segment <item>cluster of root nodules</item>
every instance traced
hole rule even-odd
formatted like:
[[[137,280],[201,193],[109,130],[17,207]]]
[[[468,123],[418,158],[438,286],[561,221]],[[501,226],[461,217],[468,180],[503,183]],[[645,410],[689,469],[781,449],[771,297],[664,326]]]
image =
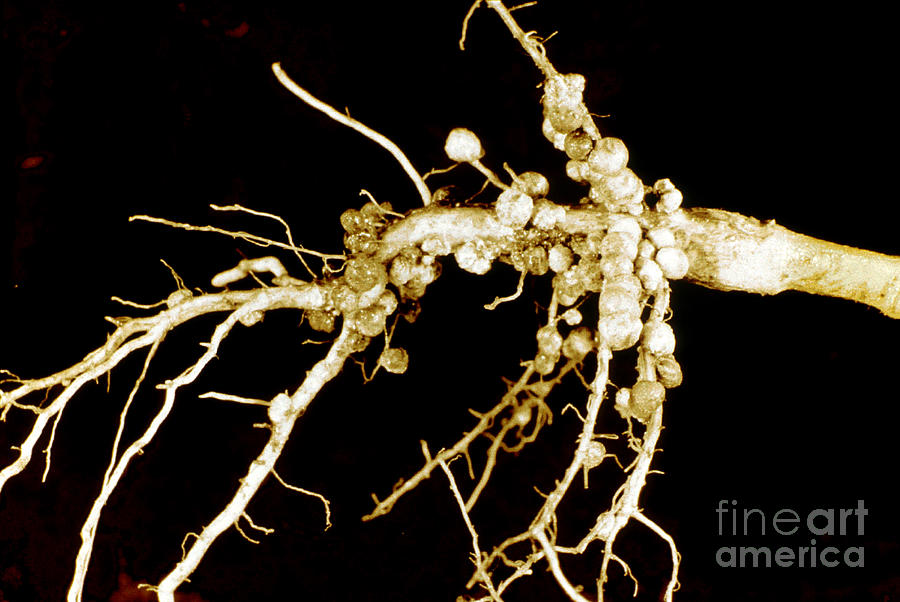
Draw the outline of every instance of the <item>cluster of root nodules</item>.
[[[604,559],[596,574],[596,597],[601,599],[611,560],[639,586],[625,559],[616,555],[612,545],[621,529],[633,519],[655,532],[671,546],[672,576],[663,598],[669,600],[677,586],[678,553],[670,536],[638,509],[639,494],[645,483],[662,425],[662,409],[668,390],[682,383],[681,367],[674,357],[676,337],[669,323],[669,280],[684,278],[689,266],[677,226],[682,220],[681,193],[666,179],[647,187],[628,166],[628,151],[621,139],[601,136],[581,100],[585,79],[578,74],[552,76],[544,83],[544,135],[567,156],[566,174],[589,189],[579,202],[564,204],[552,201],[547,177],[537,172],[514,173],[510,168],[508,184],[480,163],[485,154],[475,133],[461,128],[452,131],[445,145],[449,158],[481,170],[500,191],[487,210],[490,224],[478,230],[483,235],[454,243],[435,235],[425,236],[414,251],[394,258],[388,279],[400,288],[402,298],[416,299],[436,274],[434,257],[453,254],[460,268],[476,274],[486,273],[497,260],[513,265],[523,276],[551,276],[553,291],[543,325],[537,330],[534,354],[523,361],[523,371],[496,406],[485,414],[471,410],[479,422],[460,439],[434,455],[422,441],[425,464],[415,475],[397,485],[389,496],[379,500],[367,519],[387,513],[398,499],[438,468],[443,468],[473,539],[475,569],[468,588],[481,587],[478,600],[498,600],[513,581],[531,573],[535,564],[545,560],[562,590],[573,600],[586,600],[583,586],[568,582],[564,556],[583,553],[590,544],[604,546]],[[543,491],[544,503],[529,526],[484,552],[469,514],[486,486],[502,452],[515,453],[534,440],[554,415],[548,398],[554,386],[573,371],[588,388],[586,405],[575,410],[584,427],[575,440],[571,463],[550,492]],[[558,509],[573,482],[589,487],[588,472],[606,460],[620,465],[622,482],[608,507],[598,512],[595,525],[577,542],[557,542]],[[618,387],[611,387],[609,368],[613,353],[627,351],[625,357],[636,358],[636,368],[629,376],[615,375]],[[457,483],[447,464],[463,455],[469,484]],[[480,461],[469,449],[482,436],[491,443]],[[601,402],[612,395],[615,412],[600,413]],[[594,378],[585,378],[581,369],[597,364]],[[600,428],[601,418],[613,428]],[[617,444],[615,455],[606,449]]]
[[[271,309],[302,309],[312,330],[328,333],[341,330],[331,349],[292,396],[280,394],[269,402],[210,391],[207,397],[267,406],[272,436],[235,496],[219,517],[237,524],[257,486],[273,468],[295,421],[322,385],[337,374],[346,359],[383,336],[384,343],[375,368],[402,374],[410,361],[407,352],[390,344],[398,315],[413,323],[420,310],[418,301],[439,276],[442,258],[452,254],[461,269],[483,275],[498,261],[512,265],[522,275],[516,292],[485,307],[490,310],[521,295],[525,277],[552,278],[552,297],[522,371],[496,405],[487,412],[474,412],[477,423],[457,441],[434,454],[423,441],[424,466],[376,504],[366,520],[387,513],[397,501],[438,468],[446,475],[472,541],[475,568],[468,588],[480,587],[479,600],[499,600],[510,585],[544,563],[570,600],[585,601],[584,587],[567,580],[565,556],[584,553],[589,545],[603,546],[603,560],[596,577],[597,597],[601,599],[611,561],[631,576],[627,561],[612,549],[619,532],[634,519],[670,544],[673,571],[664,596],[669,601],[677,584],[678,553],[672,538],[641,511],[638,504],[658,441],[667,391],[681,383],[681,369],[674,356],[675,336],[669,324],[669,282],[687,275],[681,194],[667,179],[647,187],[628,166],[628,149],[619,138],[602,137],[582,101],[583,76],[549,73],[544,84],[544,135],[567,156],[566,175],[587,187],[582,199],[572,202],[553,201],[548,178],[535,171],[517,173],[508,168],[506,182],[482,163],[484,151],[475,133],[459,127],[449,134],[445,147],[449,159],[475,167],[499,191],[491,204],[443,207],[437,195],[427,207],[402,214],[373,200],[340,216],[347,255],[326,255],[295,246],[288,228],[288,244],[211,227],[200,228],[145,216],[137,218],[181,228],[210,230],[266,246],[277,245],[300,254],[316,255],[325,261],[325,276],[308,281],[292,277],[276,257],[249,258],[211,280],[219,290],[253,276],[261,286],[193,296],[182,284],[165,300],[149,306],[119,301],[143,309],[167,307],[149,318],[111,318],[117,329],[104,345],[76,365],[48,378],[25,381],[3,372],[0,387],[0,422],[13,407],[36,415],[32,433],[18,448],[19,458],[0,471],[0,486],[25,468],[44,429],[82,385],[111,371],[126,355],[149,346],[148,363],[168,330],[194,318],[214,312],[226,313],[197,362],[177,378],[162,384],[167,401],[144,434],[119,455],[117,436],[109,469],[83,533],[94,533],[101,509],[129,463],[153,437],[173,406],[176,389],[195,380],[236,323],[254,327]],[[555,414],[549,394],[567,377],[579,377],[587,388],[586,403],[574,409],[583,426],[574,440],[569,465],[548,491],[541,491],[543,503],[528,526],[484,552],[469,514],[485,490],[502,454],[514,454],[536,439]],[[560,507],[573,483],[593,485],[589,472],[604,462],[616,462],[622,483],[579,542],[557,541]],[[610,359],[615,352],[636,360],[636,370],[614,376],[618,387],[610,389]],[[168,592],[184,581],[197,563],[182,561],[164,581]],[[22,398],[60,384],[64,390],[46,405],[25,403]],[[449,462],[461,456],[466,459],[469,483],[458,485]],[[193,546],[201,557],[219,534],[206,528]],[[71,591],[80,592],[88,564],[79,560]],[[79,558],[89,558],[93,536],[84,538]],[[346,260],[339,276],[327,265],[329,259]],[[614,409],[600,414],[602,403],[614,391]],[[234,206],[217,209],[242,211],[283,221],[275,216]],[[271,273],[273,286],[263,285],[256,274]],[[476,455],[474,442],[489,442],[484,455]],[[120,432],[129,406],[127,402],[120,421]],[[591,379],[582,373],[595,365]]]

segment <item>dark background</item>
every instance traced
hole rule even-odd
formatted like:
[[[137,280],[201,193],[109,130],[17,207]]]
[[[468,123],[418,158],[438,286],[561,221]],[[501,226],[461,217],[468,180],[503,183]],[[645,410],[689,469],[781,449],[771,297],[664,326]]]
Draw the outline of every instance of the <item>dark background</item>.
[[[5,1],[3,5],[3,270],[1,367],[36,378],[70,365],[102,342],[110,328],[102,316],[132,313],[108,300],[111,295],[153,303],[174,289],[162,257],[192,286],[206,289],[211,275],[263,250],[216,235],[178,231],[126,219],[140,213],[279,236],[279,229],[263,219],[214,214],[207,205],[237,203],[284,216],[304,245],[326,251],[340,251],[339,214],[360,203],[360,187],[403,211],[419,204],[413,188],[392,159],[376,145],[301,104],[275,82],[269,65],[277,59],[302,86],[397,142],[420,171],[447,165],[442,146],[448,129],[464,125],[479,133],[489,166],[544,170],[556,202],[576,202],[578,190],[564,179],[562,157],[541,137],[538,74],[493,13],[481,8],[470,23],[466,53],[456,47],[467,2],[279,6],[247,2],[81,3]],[[766,298],[675,283],[672,302],[685,384],[671,393],[657,468],[641,500],[647,514],[673,534],[683,554],[680,600],[898,599],[900,555],[896,510],[897,324],[864,305],[792,293]],[[731,209],[833,241],[897,255],[895,173],[897,124],[892,83],[897,55],[887,5],[778,3],[555,2],[515,12],[524,29],[560,33],[546,45],[556,67],[588,77],[586,100],[604,131],[627,141],[635,170],[646,182],[669,176],[684,191],[687,205]],[[435,475],[376,522],[361,523],[373,491],[382,496],[421,464],[418,440],[446,447],[474,423],[465,408],[489,409],[534,348],[535,304],[549,299],[547,282],[529,283],[526,297],[487,313],[481,305],[514,289],[516,275],[505,267],[479,279],[446,263],[445,275],[428,291],[419,322],[399,327],[395,340],[412,355],[406,376],[382,375],[365,387],[354,364],[326,389],[299,424],[277,468],[284,478],[331,498],[335,526],[323,534],[320,503],[267,482],[249,507],[254,520],[277,530],[255,547],[230,530],[213,547],[185,590],[209,600],[454,600],[470,574],[470,541],[443,478]],[[257,328],[235,330],[198,383],[185,389],[168,423],[127,473],[101,520],[84,599],[109,600],[120,569],[138,580],[158,581],[179,558],[181,538],[217,514],[264,441],[262,410],[196,398],[209,389],[262,398],[297,385],[324,348],[300,345],[309,335],[296,314],[272,314]],[[120,409],[144,358],[136,356],[115,370],[108,395],[105,382],[87,388],[69,404],[57,433],[48,481],[41,485],[42,454],[0,496],[0,589],[7,600],[61,600],[72,571],[80,526],[99,487]],[[865,546],[865,568],[724,569],[715,564],[715,550],[724,545],[808,546],[808,539],[718,537],[715,508],[723,498],[766,510],[854,507],[861,498],[869,509],[864,536],[835,537],[832,546]],[[532,486],[548,492],[566,464],[579,424],[571,413],[557,413],[569,400],[583,406],[584,392],[575,384],[550,399],[557,416],[540,440],[517,458],[503,457],[491,485],[473,513],[484,550],[525,527],[541,501]],[[161,349],[125,433],[133,439],[162,401],[152,386],[195,362],[216,323],[213,317],[172,334]],[[616,546],[642,582],[638,599],[655,600],[669,571],[668,550],[642,527],[628,528]],[[621,474],[604,466],[591,475],[597,489],[575,491],[561,513],[560,542],[574,544],[607,502]],[[509,600],[562,600],[552,578],[542,568],[510,591]],[[15,412],[0,428],[0,460],[8,462],[27,425]],[[587,556],[565,564],[575,581],[590,585],[600,557],[595,543]],[[454,182],[465,199],[475,179],[456,172],[432,180],[432,188]],[[617,571],[608,590],[614,599],[630,599],[630,582]],[[626,386],[634,379],[627,364],[615,365],[613,381]],[[621,431],[619,418],[607,415],[605,428]],[[289,271],[302,277],[299,264],[284,254]]]

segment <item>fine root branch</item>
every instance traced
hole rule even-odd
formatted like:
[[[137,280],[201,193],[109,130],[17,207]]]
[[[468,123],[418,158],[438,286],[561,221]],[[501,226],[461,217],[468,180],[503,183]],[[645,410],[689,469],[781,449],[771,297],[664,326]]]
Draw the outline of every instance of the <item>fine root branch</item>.
[[[470,519],[468,511],[458,488],[454,477],[447,463],[443,461],[439,461],[440,466],[448,478],[449,484],[454,497],[460,509],[461,514],[472,539],[473,553],[473,561],[476,566],[476,570],[480,580],[488,590],[492,600],[499,601],[499,595],[494,586],[489,575],[484,569],[482,563],[482,554],[478,542],[478,535]]]
[[[315,97],[296,83],[284,72],[279,63],[272,63],[272,70],[279,82],[293,94],[312,107],[324,113],[332,119],[356,131],[380,145],[396,159],[415,186],[424,206],[430,205],[432,195],[421,176],[397,145],[384,136],[351,117],[340,112]]]
[[[254,459],[231,500],[221,512],[204,528],[188,550],[184,558],[158,585],[159,602],[174,602],[174,592],[193,572],[214,541],[246,512],[246,507],[267,476],[272,472],[297,419],[305,410],[324,385],[338,374],[350,354],[358,350],[354,332],[346,324],[324,358],[318,362],[308,371],[305,379],[298,389],[289,397],[288,405],[272,424],[270,438],[258,456]]]
[[[272,474],[281,485],[289,490],[294,491],[313,497],[318,498],[323,504],[325,511],[325,528],[326,532],[332,525],[331,518],[330,501],[323,496],[322,494],[304,489],[287,483],[279,476],[277,472],[273,469]]]

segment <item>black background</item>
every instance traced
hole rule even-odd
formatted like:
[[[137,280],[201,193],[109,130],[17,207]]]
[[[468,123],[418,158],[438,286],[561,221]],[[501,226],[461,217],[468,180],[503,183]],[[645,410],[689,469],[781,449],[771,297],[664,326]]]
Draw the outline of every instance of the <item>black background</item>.
[[[2,366],[24,377],[40,377],[71,364],[101,343],[110,329],[103,316],[129,314],[109,296],[154,303],[174,289],[162,257],[192,286],[206,289],[211,275],[263,250],[216,235],[178,231],[126,219],[140,213],[279,236],[279,229],[263,219],[216,214],[207,205],[237,203],[284,216],[298,241],[323,251],[340,251],[339,214],[365,189],[402,211],[418,204],[414,189],[384,150],[300,103],[276,83],[269,67],[277,59],[302,86],[397,142],[420,171],[448,165],[441,148],[448,129],[465,125],[480,134],[489,166],[544,171],[556,202],[575,202],[579,191],[564,179],[564,161],[540,135],[539,75],[493,14],[481,8],[470,24],[466,52],[456,47],[467,2],[279,6],[256,3],[83,3],[3,2],[4,230]],[[672,302],[685,384],[670,394],[662,449],[641,502],[647,514],[674,535],[684,556],[680,600],[898,599],[900,544],[896,514],[897,325],[869,307],[793,293],[766,298],[675,283]],[[635,170],[646,182],[668,176],[685,192],[686,204],[734,210],[836,242],[897,255],[895,173],[897,125],[892,83],[897,54],[885,6],[764,3],[556,2],[515,12],[524,29],[560,33],[546,45],[557,68],[587,76],[586,100],[604,131],[627,141]],[[470,574],[470,541],[443,478],[436,475],[400,502],[389,516],[361,524],[373,491],[382,495],[421,464],[418,440],[446,447],[474,423],[465,408],[489,409],[534,348],[535,304],[548,300],[547,282],[528,283],[527,296],[487,313],[481,305],[514,289],[516,273],[501,266],[484,278],[458,272],[452,262],[426,296],[420,321],[399,327],[395,341],[409,350],[412,362],[406,376],[382,375],[365,387],[354,364],[326,389],[299,424],[277,468],[283,477],[332,499],[335,526],[324,534],[319,502],[267,482],[248,509],[256,521],[277,530],[255,547],[230,530],[215,544],[185,589],[209,600],[453,600]],[[137,580],[158,581],[179,559],[181,538],[217,514],[264,441],[262,410],[196,398],[209,389],[262,398],[296,386],[323,348],[301,344],[309,335],[296,314],[271,315],[259,326],[234,332],[199,382],[188,388],[157,438],[128,471],[101,520],[84,599],[109,600],[120,567]],[[105,382],[87,388],[69,404],[58,429],[48,481],[41,485],[42,455],[0,495],[0,589],[8,600],[61,600],[73,568],[79,527],[100,484],[119,411],[143,359],[134,357],[115,370],[108,395]],[[808,545],[808,539],[718,537],[715,508],[723,498],[766,510],[853,507],[862,498],[869,509],[864,536],[835,537],[832,546],[866,546],[865,569],[725,569],[715,564],[720,545]],[[547,492],[568,462],[578,420],[557,410],[585,399],[576,384],[550,399],[557,416],[540,440],[517,458],[504,457],[474,516],[484,550],[525,527],[541,501],[532,486]],[[135,437],[162,400],[152,386],[193,363],[217,322],[209,318],[170,336],[162,347],[125,432]],[[669,569],[667,548],[642,528],[627,528],[616,548],[642,581],[639,599],[656,599]],[[602,487],[574,493],[561,512],[560,542],[574,545],[611,493]],[[553,580],[541,569],[510,591],[509,600],[562,600]],[[0,428],[0,459],[7,463],[26,426],[15,412]],[[574,579],[589,586],[600,558],[595,544],[583,559],[565,562]],[[464,199],[478,186],[470,175],[455,172],[434,178],[432,188],[455,182]],[[616,571],[609,594],[627,600],[631,584]],[[621,473],[601,467],[591,480],[614,487]],[[627,386],[634,376],[619,364],[613,381]],[[623,424],[609,414],[606,429],[618,432]],[[285,254],[287,268],[300,277],[302,268]]]

